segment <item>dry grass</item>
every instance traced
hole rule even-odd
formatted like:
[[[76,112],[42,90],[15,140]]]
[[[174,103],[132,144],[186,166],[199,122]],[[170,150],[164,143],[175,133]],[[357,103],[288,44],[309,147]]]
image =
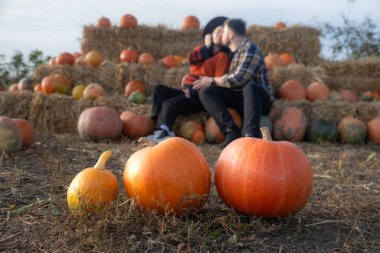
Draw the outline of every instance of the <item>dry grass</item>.
[[[297,143],[306,153],[314,167],[314,191],[310,201],[303,210],[296,215],[281,219],[264,219],[257,217],[248,217],[239,215],[222,203],[213,186],[209,200],[203,209],[194,214],[180,217],[164,216],[142,211],[127,199],[122,184],[122,173],[124,165],[129,156],[142,146],[125,138],[116,142],[87,143],[80,140],[77,135],[38,135],[36,143],[29,150],[9,154],[3,153],[0,159],[0,225],[0,251],[97,252],[228,252],[332,252],[336,250],[348,252],[378,252],[380,248],[380,170],[380,159],[377,147],[370,145],[316,145],[305,143]],[[65,201],[67,188],[74,175],[84,168],[91,166],[95,163],[99,154],[106,149],[112,149],[114,154],[107,167],[115,173],[119,180],[120,192],[118,201],[109,207],[91,216],[78,216],[69,212]],[[199,147],[207,159],[212,170],[221,151],[215,146],[206,144]]]

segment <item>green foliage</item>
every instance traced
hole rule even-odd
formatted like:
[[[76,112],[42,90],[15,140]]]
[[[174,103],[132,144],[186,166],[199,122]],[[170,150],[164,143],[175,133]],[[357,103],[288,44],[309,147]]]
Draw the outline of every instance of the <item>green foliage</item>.
[[[36,68],[42,64],[47,63],[51,57],[45,57],[41,51],[37,50],[32,50],[28,56],[26,60],[23,55],[20,51],[16,51],[11,57],[8,62],[4,55],[0,55],[0,78],[7,86],[13,83],[15,83],[22,78],[26,76],[32,72]]]
[[[336,58],[337,56],[342,55],[347,58],[363,58],[373,56],[380,56],[380,34],[374,21],[369,18],[365,18],[362,23],[357,23],[354,21],[350,20],[347,16],[341,15],[343,22],[343,26],[334,26],[328,23],[329,22],[322,23],[321,29],[324,37],[325,37],[332,42],[332,58]]]

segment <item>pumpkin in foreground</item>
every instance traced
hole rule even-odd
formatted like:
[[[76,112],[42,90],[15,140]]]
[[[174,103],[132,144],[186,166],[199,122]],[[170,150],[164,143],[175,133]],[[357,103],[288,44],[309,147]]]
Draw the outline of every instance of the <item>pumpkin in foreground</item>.
[[[211,179],[210,169],[205,158],[193,143],[182,138],[178,137],[171,137],[153,146],[146,147],[134,153],[128,160],[124,169],[123,178],[125,189],[128,197],[133,198],[143,209],[150,210],[154,210],[162,214],[166,212],[171,212],[177,215],[187,211],[201,208],[207,200],[210,189]]]
[[[271,141],[267,136],[271,135],[263,133],[264,139],[253,138],[247,137],[238,139],[229,144],[222,152],[217,161],[215,169],[215,183],[217,191],[226,204],[230,206],[238,212],[247,215],[252,215],[270,218],[271,217],[284,217],[298,212],[306,205],[312,192],[313,180],[313,172],[309,160],[302,150],[293,143],[285,141]]]
[[[94,167],[87,168],[78,173],[73,180],[70,185],[67,192],[67,201],[69,208],[75,211],[84,211],[82,210],[90,211],[108,204],[117,199],[118,191],[118,182],[116,176],[110,171],[105,169],[105,165],[113,153],[110,150],[103,152],[98,161]]]

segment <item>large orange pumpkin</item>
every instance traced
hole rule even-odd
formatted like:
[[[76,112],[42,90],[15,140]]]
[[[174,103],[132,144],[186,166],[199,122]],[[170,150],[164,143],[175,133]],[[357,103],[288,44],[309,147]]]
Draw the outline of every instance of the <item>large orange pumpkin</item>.
[[[138,55],[136,51],[132,49],[125,49],[127,50],[123,50],[120,55],[120,62],[134,63],[137,62],[138,58]]]
[[[223,142],[225,137],[223,133],[221,131],[214,118],[210,116],[205,125],[206,138],[208,142],[213,143],[221,143]],[[228,110],[230,113],[236,125],[240,128],[241,128],[242,124],[242,120],[240,116],[234,109],[228,108]]]
[[[274,123],[273,130],[274,136],[276,140],[282,140],[294,142],[302,140],[306,132],[307,122],[306,116],[304,114],[300,109],[293,107],[288,107],[282,112],[281,117],[275,120]]]
[[[240,213],[251,216],[274,217],[284,217],[298,212],[305,206],[311,196],[313,185],[313,173],[311,165],[306,155],[299,147],[292,143],[284,141],[272,141],[264,135],[264,139],[246,137],[237,139],[228,145],[221,153],[215,165],[215,185],[218,193],[225,203]]]
[[[90,83],[92,84],[88,84],[83,91],[83,98],[85,99],[89,99],[94,100],[99,98],[105,95],[106,95],[106,93],[102,85],[95,83]]]
[[[135,91],[140,91],[141,93],[145,93],[145,87],[144,83],[137,80],[130,80],[126,85],[124,91],[124,96],[128,98],[132,92],[133,93]]]
[[[126,111],[125,111],[120,114],[120,118],[122,122],[123,125],[122,130],[123,135],[127,136],[131,138],[134,138],[146,136],[152,133],[154,129],[154,122],[149,116],[145,115],[141,115],[128,110]]]
[[[104,17],[99,18],[96,23],[96,27],[99,28],[110,28],[111,26],[111,22],[108,18],[103,16]]]
[[[86,140],[92,140],[94,141],[106,139],[118,139],[122,132],[122,123],[119,114],[115,110],[105,106],[99,106],[85,109],[80,115],[78,120],[77,129],[80,137]]]
[[[186,31],[191,30],[195,30],[200,28],[200,22],[198,18],[194,16],[190,15],[185,17],[182,23],[182,30]]]
[[[124,184],[128,197],[132,198],[145,209],[150,210],[155,210],[160,213],[171,212],[178,215],[184,211],[201,208],[208,198],[211,182],[211,174],[210,169],[205,158],[194,144],[180,137],[171,137],[151,147],[146,147],[134,153],[128,160],[124,169],[123,178]]]
[[[299,81],[295,80],[289,80],[285,82],[280,86],[279,93],[280,98],[284,99],[285,100],[302,100],[306,99],[306,89]]]
[[[369,138],[373,144],[380,145],[380,117],[377,117],[371,120],[367,123],[367,127]]]
[[[155,60],[153,56],[151,55],[153,54],[147,53],[142,53],[138,58],[138,63],[144,65],[149,65],[153,64]]]
[[[18,128],[21,134],[22,140],[22,149],[26,149],[30,147],[34,142],[35,138],[35,132],[34,128],[30,122],[24,119],[18,118],[12,118],[12,120]]]
[[[110,150],[103,152],[98,161],[94,167],[87,168],[78,173],[70,184],[67,193],[67,201],[69,208],[73,211],[93,211],[98,208],[102,207],[117,199],[118,191],[119,190],[117,178],[110,170],[106,170],[105,165],[113,153]]]
[[[22,136],[20,131],[16,124],[13,122],[11,118],[4,116],[0,116],[0,152],[4,151],[9,152],[13,152],[18,151],[21,149],[22,145]]]
[[[330,90],[327,85],[321,82],[313,82],[306,88],[307,98],[311,101],[322,100],[326,100],[329,98]]]
[[[97,51],[93,50],[91,51],[89,51],[85,56],[83,60],[85,64],[89,66],[96,67],[100,65],[104,60],[103,54]]]
[[[130,14],[126,14],[122,16],[120,20],[120,27],[126,29],[131,29],[137,27],[138,23],[136,18],[132,15]]]
[[[71,65],[75,63],[75,58],[72,54],[67,52],[63,52],[56,57],[55,62],[56,64],[65,65]]]

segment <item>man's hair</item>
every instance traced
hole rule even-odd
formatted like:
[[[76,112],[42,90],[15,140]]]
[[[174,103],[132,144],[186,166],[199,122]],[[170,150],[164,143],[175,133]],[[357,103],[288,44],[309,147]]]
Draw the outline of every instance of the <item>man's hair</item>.
[[[240,19],[229,19],[225,21],[225,24],[231,29],[238,35],[242,36],[246,36],[246,25],[245,21],[244,21]]]

